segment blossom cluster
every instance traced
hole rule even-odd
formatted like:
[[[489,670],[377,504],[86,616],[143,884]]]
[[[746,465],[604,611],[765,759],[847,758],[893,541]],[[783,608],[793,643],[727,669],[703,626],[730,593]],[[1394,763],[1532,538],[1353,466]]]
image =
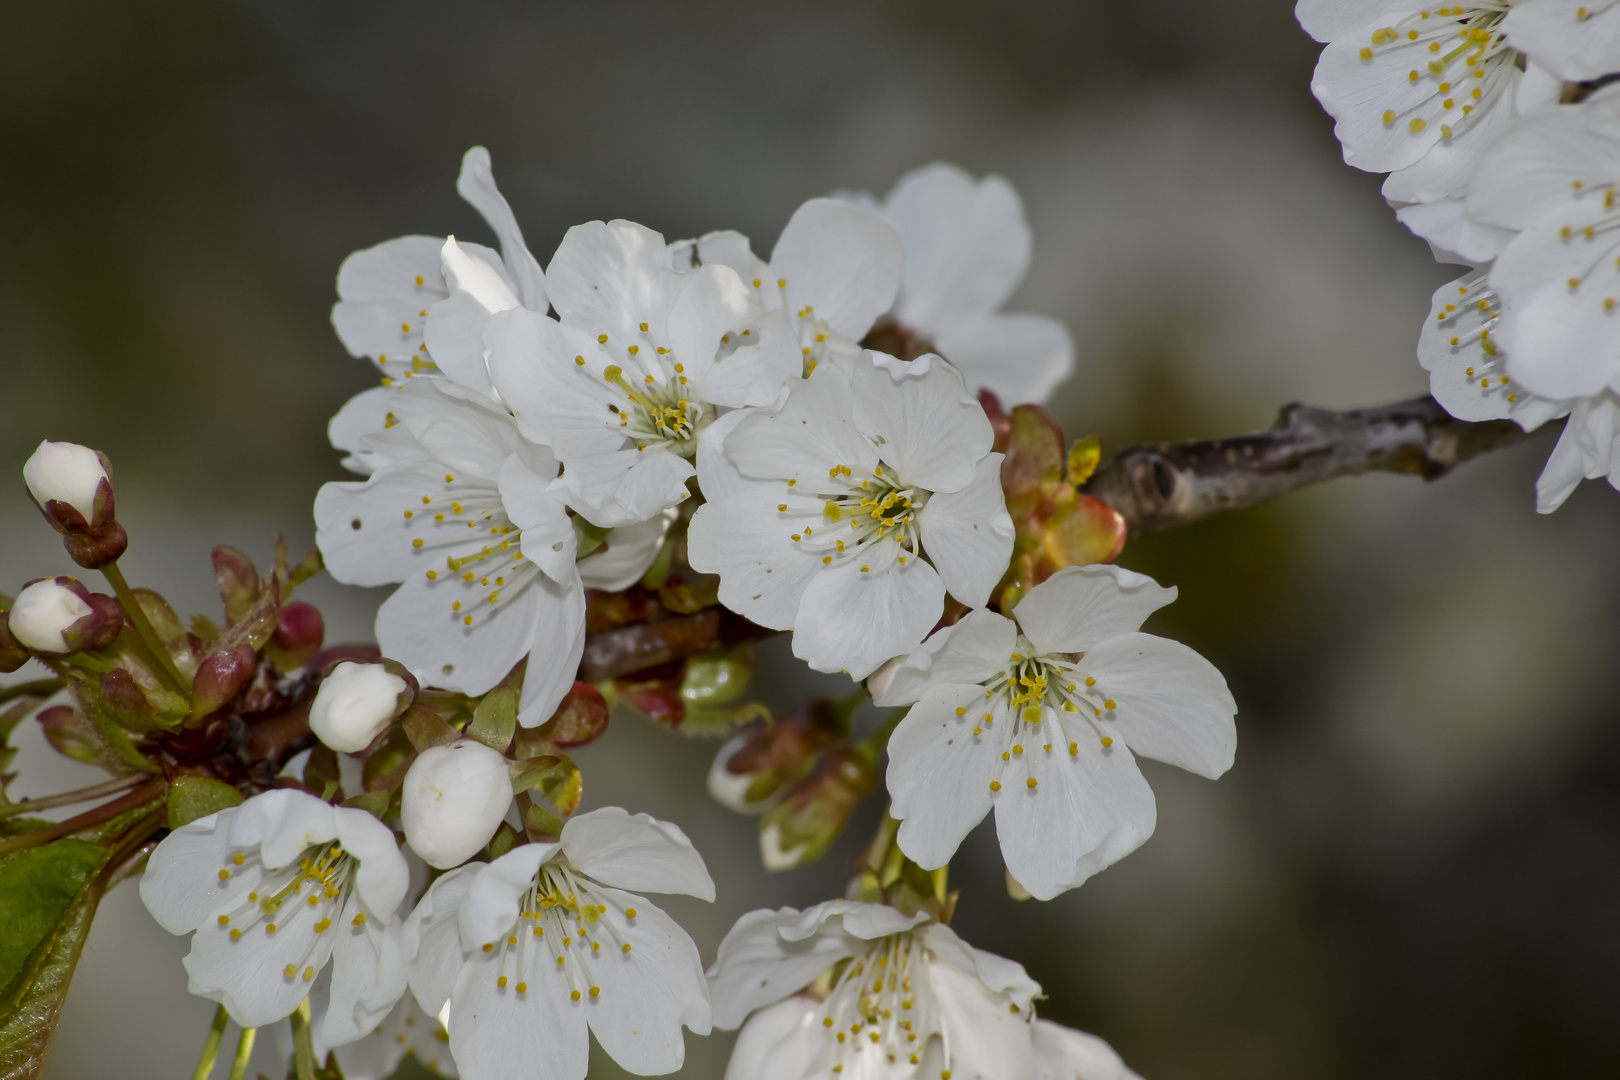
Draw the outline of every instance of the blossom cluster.
[[[1311,87],[1335,121],[1347,164],[1388,175],[1382,189],[1401,221],[1427,242],[1441,261],[1469,266],[1469,271],[1438,290],[1419,338],[1418,358],[1431,377],[1432,393],[1450,413],[1464,420],[1511,419],[1528,431],[1564,415],[1569,420],[1537,484],[1537,509],[1546,514],[1560,506],[1582,479],[1604,477],[1620,488],[1620,245],[1616,193],[1620,180],[1620,95],[1611,83],[1620,70],[1620,7],[1574,0],[1462,0],[1450,7],[1418,8],[1402,0],[1298,0],[1297,16],[1308,33],[1325,44]]]
[[[318,1007],[309,1038],[356,1075],[384,1074],[418,1024],[437,1033],[424,1064],[475,1080],[585,1076],[590,1038],[631,1073],[661,1075],[683,1064],[684,1032],[743,1027],[728,1076],[1130,1077],[1101,1040],[1034,1018],[1039,987],[1017,963],[971,948],[951,931],[941,873],[968,832],[993,811],[1007,871],[1020,893],[1049,900],[1129,853],[1153,833],[1156,807],[1137,754],[1216,778],[1233,763],[1235,705],[1218,671],[1189,648],[1139,629],[1176,591],[1103,561],[1119,551],[1113,530],[1091,555],[1025,531],[1074,517],[1095,452],[1069,455],[1068,476],[1017,486],[1031,439],[1061,438],[1033,404],[1003,414],[998,398],[1041,399],[1070,371],[1073,350],[1061,325],[1038,316],[1000,312],[1029,262],[1030,236],[1011,186],[939,165],[908,174],[888,197],[812,198],[792,214],[766,259],[736,231],[673,242],[633,221],[590,222],[570,228],[545,266],[530,253],[481,147],[466,154],[457,188],[486,220],[499,246],[411,235],[351,255],[340,269],[333,323],[348,350],[376,364],[382,384],[351,399],[329,425],[357,480],[326,484],[315,502],[318,549],[339,582],[393,588],[376,615],[377,653],[325,653],[307,724],[319,744],[272,789],[175,828],[153,853],[141,896],[166,930],[190,934],[189,986],[250,1028]],[[678,826],[612,806],[579,813],[582,779],[567,752],[602,735],[615,684],[583,682],[588,629],[677,572],[708,586],[654,587],[676,611],[701,588],[749,633],[790,632],[793,654],[818,671],[846,674],[895,719],[859,748],[845,738],[805,780],[814,753],[773,757],[813,791],[821,781],[850,793],[817,844],[769,827],[782,866],[825,848],[885,748],[891,824],[872,850],[909,868],[807,910],[755,911],[738,922],[706,973],[692,939],[644,893],[716,896],[704,861]],[[753,786],[738,750],[757,726],[726,744],[715,771]],[[94,462],[76,459],[60,468],[81,503],[93,496]],[[83,618],[89,603],[64,591],[57,623]]]

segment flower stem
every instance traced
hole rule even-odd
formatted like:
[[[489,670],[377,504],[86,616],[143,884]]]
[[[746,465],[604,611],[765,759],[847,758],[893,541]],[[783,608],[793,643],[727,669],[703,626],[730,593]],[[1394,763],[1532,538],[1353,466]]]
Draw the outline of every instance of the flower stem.
[[[67,683],[63,678],[28,681],[0,688],[0,704],[22,696],[47,698],[64,688]]]
[[[135,630],[137,639],[151,655],[145,658],[154,662],[155,674],[175,692],[189,696],[185,681],[169,655],[115,561],[103,567],[102,572],[112,586],[119,603]]]
[[[315,1080],[316,1066],[311,1029],[311,1021],[309,1001],[307,995],[290,1016],[295,1046],[295,1069],[298,1080]]]
[[[0,819],[44,809],[88,801],[123,791],[138,784],[147,778],[139,774],[118,778],[96,785],[35,799],[27,799],[0,807]]]
[[[244,1080],[248,1066],[256,1036],[257,1028],[245,1028],[240,1035],[231,1071],[229,1075],[229,1080]]]
[[[197,1066],[194,1071],[193,1080],[208,1080],[213,1071],[228,1019],[228,1014],[224,1006],[220,1004],[217,1008]]]
[[[161,799],[167,791],[166,781],[152,777],[123,796],[64,821],[29,831],[0,842],[0,857],[37,846],[90,828],[118,816],[147,802]]]

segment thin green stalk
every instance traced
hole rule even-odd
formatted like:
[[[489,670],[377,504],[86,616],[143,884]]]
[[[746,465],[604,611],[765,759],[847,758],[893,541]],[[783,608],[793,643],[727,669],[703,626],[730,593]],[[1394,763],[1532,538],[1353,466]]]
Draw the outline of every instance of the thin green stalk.
[[[291,1016],[295,1047],[295,1069],[298,1080],[315,1080],[316,1072],[316,1064],[311,1031],[310,1007],[307,995]]]
[[[188,688],[184,679],[165,648],[117,565],[115,561],[100,569],[112,586],[120,604],[142,642],[152,653],[157,665],[156,675],[175,692],[189,696]]]
[[[256,1028],[246,1028],[242,1032],[238,1042],[235,1058],[229,1076],[229,1080],[244,1080],[248,1066],[256,1036]]]
[[[0,687],[0,703],[24,696],[47,698],[64,688],[66,684],[65,680],[60,678],[36,680]]]
[[[193,1074],[193,1080],[207,1080],[212,1074],[228,1019],[228,1015],[224,1006],[220,1004],[217,1008],[197,1066]]]

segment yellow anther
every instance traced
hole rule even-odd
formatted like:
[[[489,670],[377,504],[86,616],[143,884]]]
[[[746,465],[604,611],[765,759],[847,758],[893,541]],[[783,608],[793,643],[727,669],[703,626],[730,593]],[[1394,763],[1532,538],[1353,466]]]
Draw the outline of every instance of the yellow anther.
[[[218,873],[219,880],[228,880],[231,876],[231,872],[227,869],[221,869]]]
[[[508,983],[508,978],[503,975],[498,977],[497,982],[497,986],[504,989]]]
[[[1387,126],[1393,125],[1396,119],[1396,113],[1392,110],[1387,110],[1383,113],[1382,120],[1383,124]]]
[[[1101,744],[1106,748],[1111,746],[1114,740],[1109,736],[1103,736],[1101,739]]]
[[[527,984],[525,981],[521,981],[516,984],[515,989],[517,993],[526,993],[527,989]]]
[[[292,964],[287,964],[284,969],[284,977],[288,979],[294,978],[296,974],[296,965]]]
[[[589,990],[589,996],[594,999],[598,997],[600,993],[600,988],[597,986],[592,986]]]

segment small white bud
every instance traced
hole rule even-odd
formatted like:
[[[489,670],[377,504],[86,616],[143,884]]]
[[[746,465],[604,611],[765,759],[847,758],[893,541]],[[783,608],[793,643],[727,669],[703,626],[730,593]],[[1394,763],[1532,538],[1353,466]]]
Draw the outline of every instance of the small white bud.
[[[403,788],[401,816],[408,844],[427,864],[442,870],[461,864],[487,844],[500,825],[512,801],[511,781],[505,756],[478,741],[463,740],[449,745],[430,748],[419,755],[406,774]]]
[[[36,651],[51,653],[71,653],[72,648],[64,637],[64,632],[80,619],[92,613],[92,608],[77,594],[52,579],[44,579],[28,586],[19,593],[9,615],[9,627],[14,637],[25,646]]]
[[[108,477],[97,453],[88,447],[72,443],[43,441],[24,465],[23,471],[26,487],[42,507],[49,501],[60,501],[72,506],[90,523],[93,519],[95,498],[100,482]]]
[[[379,664],[340,662],[322,682],[310,710],[310,727],[319,740],[332,749],[343,753],[356,753],[366,748],[398,713],[400,698],[408,689],[407,682]]]

